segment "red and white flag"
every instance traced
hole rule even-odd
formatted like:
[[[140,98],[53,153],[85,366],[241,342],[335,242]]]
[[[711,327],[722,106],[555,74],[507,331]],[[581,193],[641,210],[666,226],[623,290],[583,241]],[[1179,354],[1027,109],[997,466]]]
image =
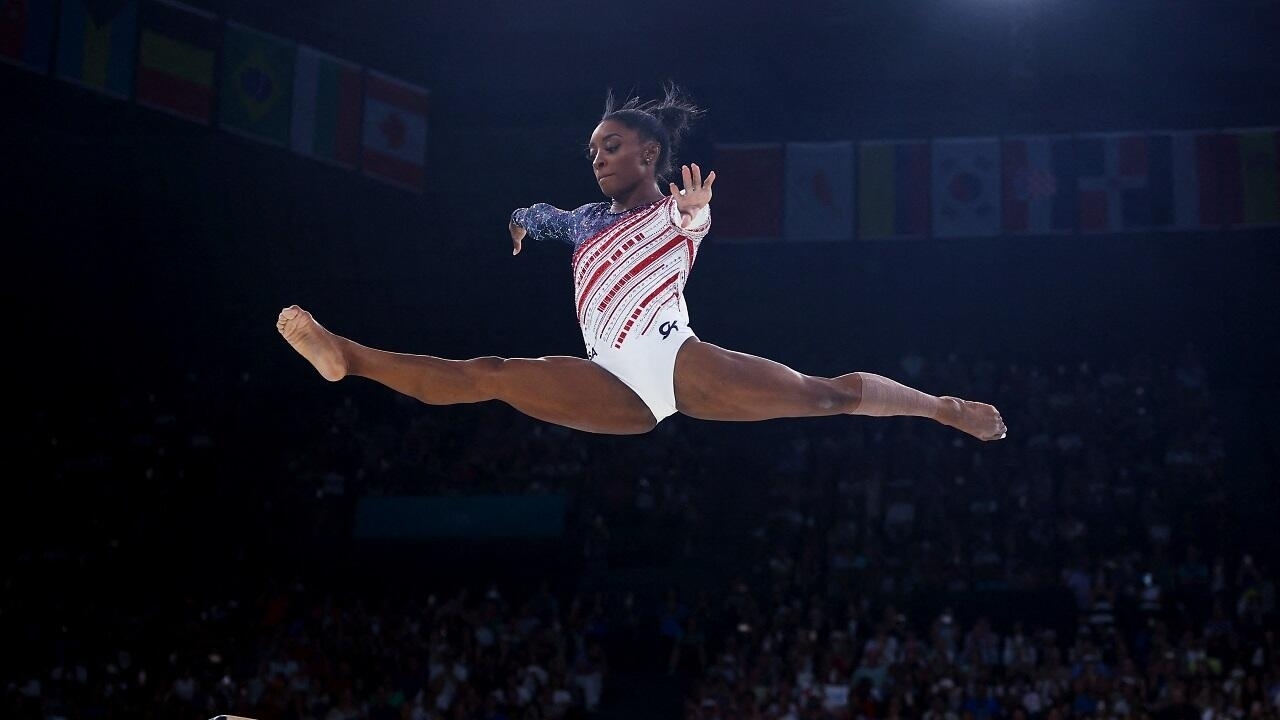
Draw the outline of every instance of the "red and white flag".
[[[933,140],[932,163],[932,179],[933,229],[935,237],[994,236],[1001,232],[1001,188],[1000,141],[994,137],[984,138],[939,138]]]
[[[371,70],[366,77],[364,116],[362,139],[362,172],[366,175],[417,192],[422,192],[425,178],[428,90]]]

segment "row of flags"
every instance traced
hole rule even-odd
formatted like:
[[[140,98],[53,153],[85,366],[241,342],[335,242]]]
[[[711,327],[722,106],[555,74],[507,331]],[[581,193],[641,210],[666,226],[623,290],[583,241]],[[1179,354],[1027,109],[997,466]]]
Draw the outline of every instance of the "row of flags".
[[[1164,230],[1191,231],[1280,225],[1280,127],[1174,131],[853,141],[720,144],[714,147],[716,177],[716,237],[723,240],[831,240],[1074,234]]]
[[[428,90],[310,47],[171,0],[0,0],[0,59],[98,92],[264,143],[289,148],[300,155],[342,167],[420,193],[425,179]]]

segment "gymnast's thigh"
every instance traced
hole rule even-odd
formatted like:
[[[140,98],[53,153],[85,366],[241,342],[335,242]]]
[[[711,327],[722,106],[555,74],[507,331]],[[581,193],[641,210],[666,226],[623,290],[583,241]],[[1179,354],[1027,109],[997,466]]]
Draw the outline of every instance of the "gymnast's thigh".
[[[831,415],[846,411],[856,404],[857,396],[850,389],[830,379],[803,374],[781,363],[766,358],[730,350],[703,341],[691,340],[683,346],[676,360],[674,384],[677,406],[681,413],[700,419],[734,421],[754,421],[790,417],[811,417]]]
[[[636,393],[608,370],[586,359],[566,356],[550,356],[541,358],[516,358],[503,360],[495,378],[495,398],[503,401],[526,414],[542,420],[589,432],[608,434],[632,434],[649,432],[657,423],[649,409]]]

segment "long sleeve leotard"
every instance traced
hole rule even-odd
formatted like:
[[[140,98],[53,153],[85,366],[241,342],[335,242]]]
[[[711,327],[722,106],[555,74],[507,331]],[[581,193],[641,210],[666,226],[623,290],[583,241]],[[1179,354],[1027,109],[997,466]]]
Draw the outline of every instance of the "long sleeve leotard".
[[[680,226],[681,218],[673,197],[666,198],[619,213],[610,213],[608,202],[590,203],[569,212],[541,202],[512,212],[511,222],[523,228],[537,241],[562,241],[573,245],[572,268],[575,286],[576,312],[589,358],[601,350],[623,351],[628,336],[656,331],[655,320],[689,322],[682,294],[700,244],[710,229],[710,210],[704,207],[686,229]]]

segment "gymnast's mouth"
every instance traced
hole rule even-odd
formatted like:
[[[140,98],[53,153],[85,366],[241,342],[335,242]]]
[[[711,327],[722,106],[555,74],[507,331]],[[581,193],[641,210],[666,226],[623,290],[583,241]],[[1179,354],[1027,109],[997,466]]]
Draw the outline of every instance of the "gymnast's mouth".
[[[605,179],[613,176],[613,174],[607,174],[596,177],[598,182],[599,182]]]

